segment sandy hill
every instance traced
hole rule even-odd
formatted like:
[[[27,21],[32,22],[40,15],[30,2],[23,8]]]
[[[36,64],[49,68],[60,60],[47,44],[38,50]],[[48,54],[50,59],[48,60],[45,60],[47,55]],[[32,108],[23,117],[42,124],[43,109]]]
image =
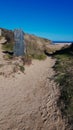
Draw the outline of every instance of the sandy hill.
[[[35,44],[39,45],[40,49],[42,46],[45,46],[52,43],[51,40],[46,39],[44,38],[38,37],[34,35],[29,35],[31,34],[24,33],[26,43],[28,44],[32,42],[33,44],[37,43]],[[13,31],[12,30],[8,30],[6,29],[0,28],[2,31],[2,36],[6,38],[8,42],[14,42],[14,38]]]

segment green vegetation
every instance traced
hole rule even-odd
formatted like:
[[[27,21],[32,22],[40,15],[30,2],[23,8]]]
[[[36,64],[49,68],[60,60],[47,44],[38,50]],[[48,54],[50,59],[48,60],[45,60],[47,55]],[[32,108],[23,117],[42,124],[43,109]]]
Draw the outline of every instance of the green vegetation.
[[[23,74],[25,70],[24,66],[19,65],[20,70]]]
[[[68,53],[64,54],[66,53],[62,54],[58,54],[54,56],[57,58],[57,61],[55,65],[55,69],[57,73],[57,75],[55,79],[60,85],[61,96],[60,97],[58,104],[61,109],[61,112],[62,110],[64,116],[68,117],[68,120],[71,125],[73,125],[73,55],[67,54]]]
[[[44,60],[46,59],[46,55],[43,53],[41,54],[33,54],[31,55],[33,59]]]
[[[23,73],[24,73],[25,70],[24,65],[20,65],[19,63],[15,63],[15,65],[13,67],[13,73],[17,73],[19,71]]]
[[[37,43],[29,42],[31,43],[27,43],[27,54],[29,57],[29,54],[31,58],[34,59],[42,60],[46,59],[46,54],[45,56],[43,48],[38,45]]]
[[[32,59],[35,59],[42,60],[46,59],[46,55],[45,55],[43,50],[41,48],[40,49],[38,44],[37,46],[37,43],[30,42],[32,43],[28,43],[27,46],[27,51],[25,56],[24,57],[24,61],[28,62]],[[2,49],[6,52],[13,52],[13,43],[9,43],[2,45]],[[7,55],[6,57],[10,59],[12,59],[12,55],[8,54]]]
[[[7,43],[3,45],[2,44],[2,48],[4,52],[6,55],[3,57],[7,60],[9,60],[13,58],[13,54],[10,53],[13,53],[13,43]]]
[[[28,56],[25,56],[25,60],[29,61],[29,60],[34,58],[35,59],[43,60],[47,57],[46,56],[44,53],[45,47],[47,42],[48,43],[50,44],[52,42],[46,39],[37,37],[33,35],[25,34],[25,39],[27,50],[26,54],[27,53],[26,55]],[[11,31],[6,29],[2,29],[2,36],[6,38],[4,39],[6,39],[8,43],[3,45],[2,48],[3,50],[9,52],[13,52],[14,38],[14,33]]]
[[[13,59],[13,55],[11,55],[7,53],[7,54],[3,56],[5,60],[12,60]]]
[[[5,51],[7,51],[12,52],[13,50],[13,43],[9,43],[2,45],[2,49]]]

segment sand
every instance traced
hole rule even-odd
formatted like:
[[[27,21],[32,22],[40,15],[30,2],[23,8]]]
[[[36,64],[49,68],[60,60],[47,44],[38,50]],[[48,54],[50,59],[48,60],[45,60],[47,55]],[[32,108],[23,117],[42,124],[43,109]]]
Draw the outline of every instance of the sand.
[[[60,95],[59,87],[58,86],[55,82],[54,79],[55,73],[52,67],[53,67],[55,63],[55,59],[50,58],[52,57],[47,57],[47,59],[43,61],[35,60],[33,60],[31,65],[29,66],[26,65],[25,68],[25,72],[23,73],[18,72],[13,74],[10,77],[10,73],[12,70],[13,65],[9,64],[10,60],[9,62],[5,60],[4,60],[2,51],[1,46],[2,46],[0,43],[0,64],[4,65],[4,67],[0,68],[0,71],[6,73],[6,75],[0,75],[0,130],[65,130],[65,123],[63,119],[60,111],[57,105],[57,101]]]
[[[59,97],[60,93],[58,86],[55,82],[54,83],[53,77],[55,74],[55,73],[52,67],[55,63],[55,60],[50,57],[46,57],[48,58],[44,61],[33,60],[32,65],[28,66],[26,64],[25,69],[25,74],[21,73],[20,74],[16,73],[14,77],[10,77],[6,78],[2,76],[0,76],[0,130],[61,130],[59,129],[63,130],[65,129],[65,125],[63,120],[62,119],[61,113],[58,107],[57,106],[57,101]]]

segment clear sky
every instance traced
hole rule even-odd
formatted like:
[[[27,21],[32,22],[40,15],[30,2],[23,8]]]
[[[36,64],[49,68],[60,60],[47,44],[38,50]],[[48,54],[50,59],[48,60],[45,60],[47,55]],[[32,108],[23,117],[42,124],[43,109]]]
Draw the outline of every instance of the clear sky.
[[[73,0],[0,0],[0,27],[10,29],[21,28],[26,32],[31,34],[35,34],[35,35],[47,38],[53,40],[72,40],[73,42]]]

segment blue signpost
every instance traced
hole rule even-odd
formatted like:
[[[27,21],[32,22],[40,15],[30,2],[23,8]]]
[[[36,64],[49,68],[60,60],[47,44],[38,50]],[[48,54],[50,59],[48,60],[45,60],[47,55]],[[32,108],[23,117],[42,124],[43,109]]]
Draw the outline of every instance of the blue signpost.
[[[15,30],[14,33],[14,38],[15,42],[14,47],[14,56],[23,56],[24,54],[25,45],[23,44],[25,44],[24,41],[24,34],[22,30]]]

